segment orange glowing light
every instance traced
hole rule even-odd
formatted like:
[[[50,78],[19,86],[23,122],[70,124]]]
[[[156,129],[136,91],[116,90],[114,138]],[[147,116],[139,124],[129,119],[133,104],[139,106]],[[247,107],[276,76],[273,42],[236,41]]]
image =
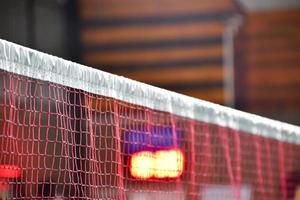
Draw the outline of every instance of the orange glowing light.
[[[184,164],[184,157],[183,152],[177,149],[171,150],[161,150],[154,152],[147,151],[143,151],[133,154],[131,158],[130,171],[131,175],[136,178],[143,179],[148,179],[153,177],[156,178],[175,178],[181,176],[183,172]]]

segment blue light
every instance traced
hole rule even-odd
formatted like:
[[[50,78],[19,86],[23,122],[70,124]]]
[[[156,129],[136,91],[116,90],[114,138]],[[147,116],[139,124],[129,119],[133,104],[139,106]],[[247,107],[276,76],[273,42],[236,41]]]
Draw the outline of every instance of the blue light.
[[[131,154],[137,152],[145,150],[156,151],[154,150],[162,149],[175,148],[180,147],[180,141],[182,138],[182,132],[174,130],[175,131],[173,131],[172,127],[168,127],[154,126],[156,127],[152,127],[151,131],[148,132],[144,131],[136,131],[126,132],[125,135],[125,153]]]

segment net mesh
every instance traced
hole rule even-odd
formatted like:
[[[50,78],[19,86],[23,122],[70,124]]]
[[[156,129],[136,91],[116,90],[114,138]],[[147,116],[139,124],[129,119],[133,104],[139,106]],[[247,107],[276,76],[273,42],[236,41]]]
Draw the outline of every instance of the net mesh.
[[[270,138],[188,118],[138,105],[127,103],[123,101],[50,82],[31,78],[2,70],[0,77],[1,82],[0,107],[0,199],[59,199],[166,199],[239,200],[274,200],[279,199],[286,200],[296,198],[297,188],[300,184],[300,144]],[[134,155],[141,162],[134,163]]]

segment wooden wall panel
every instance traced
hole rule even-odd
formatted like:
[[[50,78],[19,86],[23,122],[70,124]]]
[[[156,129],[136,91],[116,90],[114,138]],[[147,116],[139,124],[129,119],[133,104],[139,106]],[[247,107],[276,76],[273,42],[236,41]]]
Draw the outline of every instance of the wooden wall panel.
[[[83,63],[103,70],[178,92],[222,104],[224,103],[223,42],[223,34],[227,19],[236,14],[236,8],[233,0],[219,0],[215,1],[205,0],[162,0],[158,1],[148,0],[130,0],[126,1],[118,0],[80,0],[81,29],[82,59]]]
[[[249,13],[241,30],[237,38],[237,42],[240,47],[238,51],[242,52],[243,58],[238,61],[236,66],[237,76],[243,76],[238,80],[243,80],[243,89],[237,89],[241,94],[236,95],[243,98],[237,99],[238,105],[244,105],[240,107],[247,111],[259,113],[264,113],[281,115],[298,113],[299,125],[300,123],[300,9],[277,11],[269,11],[253,13]]]

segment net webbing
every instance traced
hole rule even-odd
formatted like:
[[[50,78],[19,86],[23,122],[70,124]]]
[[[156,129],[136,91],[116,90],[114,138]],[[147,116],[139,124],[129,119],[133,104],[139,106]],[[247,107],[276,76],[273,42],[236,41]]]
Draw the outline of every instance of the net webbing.
[[[185,97],[171,93],[164,92],[167,97],[154,97],[141,94],[141,91],[156,90],[143,84],[132,83],[132,88],[127,87],[132,82],[120,78],[120,84],[117,77],[113,80],[93,75],[95,71],[78,65],[77,84],[71,85],[64,71],[64,63],[70,67],[71,63],[6,42],[1,40],[0,51],[0,88],[0,199],[153,199],[250,200],[254,199],[265,200],[281,199],[282,200],[295,199],[300,186],[300,132],[298,127],[239,112],[187,98],[188,104],[184,103]],[[123,85],[129,93],[144,97],[136,100],[122,89],[116,94],[117,84]],[[50,77],[39,66],[49,65],[49,74],[58,74]],[[103,83],[98,89],[93,86],[93,79]],[[151,99],[161,99],[157,106]],[[106,92],[110,89],[115,92],[103,93],[101,89]],[[178,111],[179,106],[186,111]],[[193,114],[188,116],[189,108]],[[80,68],[87,70],[83,74]],[[64,78],[58,76],[64,73]],[[77,74],[73,71],[70,76]],[[164,105],[166,109],[159,109]],[[193,107],[200,106],[200,110]],[[86,86],[82,84],[86,80]]]

